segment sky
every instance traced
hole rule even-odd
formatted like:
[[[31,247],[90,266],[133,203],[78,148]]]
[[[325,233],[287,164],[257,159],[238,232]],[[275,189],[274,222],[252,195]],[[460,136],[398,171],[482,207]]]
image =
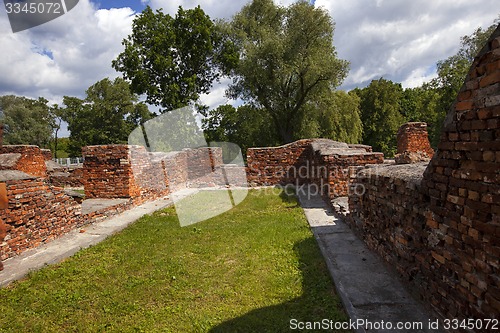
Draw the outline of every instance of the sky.
[[[111,68],[111,62],[123,49],[122,40],[131,33],[131,25],[134,17],[148,5],[155,9],[163,8],[164,12],[174,15],[178,7],[192,8],[198,5],[212,18],[230,18],[250,0],[82,0],[66,14],[43,25],[17,33],[12,32],[4,6],[0,10],[0,45],[3,60],[0,64],[0,95],[11,94],[33,98],[44,97],[51,103],[61,103],[64,95],[84,97],[86,88],[105,77],[114,78],[121,75]],[[340,58],[350,61],[350,73],[340,88],[346,90],[367,85],[370,81],[381,77],[402,83],[403,87],[415,87],[435,77],[436,62],[456,53],[460,45],[460,37],[471,33],[478,27],[488,28],[500,13],[499,0],[317,0],[314,5],[328,11],[335,22],[334,44]],[[211,94],[202,97],[202,101],[212,107],[229,102],[224,96],[225,84],[215,85]],[[283,5],[289,5],[293,0],[274,0]]]

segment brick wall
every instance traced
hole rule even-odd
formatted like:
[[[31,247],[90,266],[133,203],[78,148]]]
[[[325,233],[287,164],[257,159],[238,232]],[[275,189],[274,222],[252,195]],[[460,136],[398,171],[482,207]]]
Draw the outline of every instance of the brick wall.
[[[428,161],[432,158],[434,151],[431,147],[428,137],[427,124],[422,122],[410,122],[402,125],[399,129],[397,135],[397,153],[395,157],[396,164],[410,164],[424,161]]]
[[[364,170],[358,173],[353,185],[358,189],[362,188],[366,191],[360,195],[351,194],[349,198],[350,209],[349,222],[362,236],[370,247],[375,250],[399,271],[421,297],[446,318],[500,318],[500,312],[500,77],[500,25],[476,59],[451,111],[447,116],[438,149],[425,170],[422,164],[387,166]]]
[[[283,146],[263,148],[249,148],[247,151],[247,167],[248,180],[251,185],[274,185],[294,182],[295,178],[293,174],[300,166],[305,165],[309,157],[307,149],[309,149],[312,140],[308,139],[304,139]]]
[[[258,185],[292,184],[299,186],[306,183],[315,184],[318,191],[326,198],[332,199],[339,196],[347,195],[351,169],[360,166],[383,163],[383,153],[373,153],[370,146],[362,145],[351,145],[326,139],[308,139],[298,141],[284,146],[269,148],[254,148],[248,149],[247,157],[248,167],[248,179],[250,184]]]
[[[0,172],[0,182],[6,184],[8,200],[8,208],[2,212],[2,219],[6,226],[7,234],[0,246],[0,259],[3,260],[55,238],[82,224],[81,211],[80,206],[60,189],[49,187],[43,178],[34,177],[22,172],[5,170]]]
[[[74,168],[63,168],[59,170],[55,171],[48,171],[48,180],[50,185],[60,187],[69,187],[76,188],[84,186],[83,169],[82,167],[78,167]]]
[[[10,145],[6,146],[0,146],[0,156],[4,154],[10,154],[14,158],[11,165],[4,167],[0,164],[0,170],[12,169],[21,171],[34,176],[42,177],[46,177],[47,173],[47,169],[45,163],[45,158],[41,150],[38,146],[18,145]]]
[[[447,116],[438,149],[424,175],[423,189],[430,198],[430,207],[433,225],[440,230],[439,239],[441,246],[434,251],[432,263],[435,267],[436,277],[447,276],[441,284],[442,293],[436,296],[440,311],[449,315],[450,309],[458,308],[461,317],[476,317],[499,318],[500,314],[500,123],[500,25],[481,52],[476,58],[457,98],[453,109]]]

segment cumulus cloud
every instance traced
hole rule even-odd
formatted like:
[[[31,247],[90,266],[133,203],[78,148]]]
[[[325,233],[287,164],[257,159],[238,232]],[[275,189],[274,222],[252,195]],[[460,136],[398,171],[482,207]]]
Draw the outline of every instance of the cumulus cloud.
[[[345,1],[315,0],[315,6],[326,8],[336,23],[334,41],[339,57],[351,61],[351,70],[342,88],[347,89],[366,85],[370,80],[384,77],[409,87],[418,85],[435,76],[435,65],[438,60],[444,59],[457,51],[461,36],[471,33],[476,27],[488,27],[499,14],[490,9],[498,7],[495,0],[415,0],[410,2],[397,0],[353,0]],[[113,78],[119,75],[111,68],[111,62],[123,48],[121,41],[131,33],[131,24],[136,13],[126,6],[132,1],[124,2],[122,8],[100,9],[89,0],[80,0],[77,6],[67,14],[48,23],[13,35],[3,6],[0,12],[0,44],[3,51],[3,60],[0,64],[0,95],[13,94],[34,97],[43,96],[55,103],[61,103],[63,95],[82,96],[90,85],[105,77]],[[191,8],[199,5],[213,18],[230,19],[248,0],[135,0],[138,5],[133,8],[141,8],[141,3],[151,5],[154,9],[163,8],[164,12],[174,15],[178,7]],[[225,85],[216,85],[211,95],[203,96],[202,100],[211,106],[228,102],[224,95]],[[275,0],[281,4],[288,5],[294,0]]]
[[[363,86],[373,79],[383,77],[411,86],[429,79],[435,74],[428,72],[438,60],[444,59],[458,51],[461,36],[469,34],[478,27],[488,27],[498,15],[492,8],[498,8],[497,1],[493,0],[460,1],[452,0],[418,0],[410,1],[388,0],[358,0],[342,1],[316,0],[315,5],[329,11],[336,23],[335,42],[339,57],[351,61],[351,71],[343,86],[347,89],[357,86]]]
[[[110,9],[98,9],[87,0],[81,0],[73,10],[55,20],[32,29],[13,34],[11,30],[5,10],[0,13],[0,44],[4,50],[3,60],[0,64],[0,94],[16,94],[35,98],[41,95],[55,103],[61,103],[63,95],[82,96],[88,87],[99,80],[106,77],[115,77],[119,75],[111,67],[111,62],[122,49],[121,42],[131,31],[131,24],[135,13],[130,8]]]

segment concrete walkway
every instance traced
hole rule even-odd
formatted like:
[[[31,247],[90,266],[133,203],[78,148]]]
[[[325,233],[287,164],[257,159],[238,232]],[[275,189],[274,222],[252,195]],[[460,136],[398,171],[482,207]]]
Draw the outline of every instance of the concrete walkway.
[[[379,257],[367,248],[365,244],[359,239],[341,219],[337,218],[319,195],[308,197],[305,193],[299,194],[299,199],[317,242],[325,259],[339,295],[352,322],[365,321],[374,325],[356,325],[355,332],[443,332],[438,330],[429,329],[429,320],[435,321],[422,305],[415,301],[396,276],[386,268]],[[401,329],[396,328],[397,323],[422,323],[423,328]],[[394,326],[390,330],[388,321]],[[378,325],[381,329],[376,329]]]

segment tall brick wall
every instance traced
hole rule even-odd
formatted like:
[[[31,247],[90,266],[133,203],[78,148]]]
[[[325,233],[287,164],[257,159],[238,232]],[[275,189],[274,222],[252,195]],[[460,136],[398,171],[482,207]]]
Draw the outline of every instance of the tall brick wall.
[[[358,189],[349,196],[350,212],[349,221],[371,247],[395,267],[421,297],[446,318],[471,319],[500,318],[500,80],[500,25],[474,62],[453,108],[448,115],[437,151],[424,171],[423,164],[387,166],[367,169],[358,173],[353,185]]]
[[[430,209],[432,213],[432,222],[439,231],[440,248],[435,249],[432,264],[435,268],[436,278],[442,277],[441,294],[436,295],[440,311],[446,314],[450,314],[450,307],[457,308],[462,317],[477,317],[500,318],[500,116],[500,24],[474,62],[452,109],[447,116],[438,149],[424,175],[423,189],[430,198]]]
[[[47,177],[47,169],[45,163],[45,158],[41,150],[38,146],[18,145],[9,145],[7,146],[0,146],[0,156],[4,154],[11,154],[14,158],[13,163],[7,167],[2,167],[0,163],[0,170],[4,170],[9,169],[18,170],[34,176],[43,177]]]

